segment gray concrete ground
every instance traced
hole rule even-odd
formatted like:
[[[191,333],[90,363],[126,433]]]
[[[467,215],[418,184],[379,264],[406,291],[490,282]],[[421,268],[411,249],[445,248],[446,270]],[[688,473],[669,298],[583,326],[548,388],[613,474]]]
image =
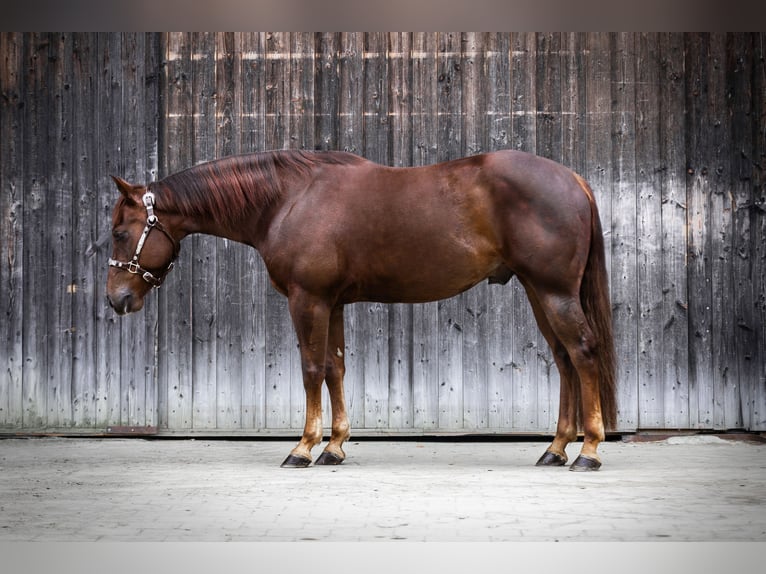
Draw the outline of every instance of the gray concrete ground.
[[[0,541],[292,541],[315,540],[352,541],[402,540],[419,541],[766,541],[766,444],[724,440],[713,436],[695,436],[643,443],[607,442],[600,447],[604,466],[598,473],[573,473],[561,468],[538,468],[533,465],[546,446],[542,443],[507,442],[351,441],[347,446],[348,459],[341,467],[311,467],[297,471],[278,467],[294,443],[290,441],[161,440],[53,438],[0,440]],[[569,455],[573,459],[580,445],[571,445]]]

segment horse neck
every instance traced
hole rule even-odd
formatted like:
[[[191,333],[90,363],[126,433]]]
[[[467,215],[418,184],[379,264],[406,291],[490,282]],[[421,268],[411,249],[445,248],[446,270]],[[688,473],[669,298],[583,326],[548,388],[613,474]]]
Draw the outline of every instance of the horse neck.
[[[210,235],[254,246],[260,233],[262,222],[265,218],[265,214],[256,212],[251,214],[243,213],[240,221],[229,221],[220,223],[208,217],[170,213],[163,216],[163,223],[166,218],[168,222],[166,225],[179,242],[188,235],[199,234]]]
[[[182,212],[181,208],[169,209],[164,216],[168,222],[166,226],[173,230],[173,234],[179,241],[188,235],[195,234],[202,234],[211,235],[255,246],[268,230],[272,217],[281,206],[296,184],[293,177],[286,177],[280,181],[286,192],[276,197],[270,197],[266,205],[253,205],[222,218],[217,219],[204,210],[190,215]],[[202,186],[202,193],[213,194],[213,190]],[[169,186],[164,182],[159,182],[160,188]],[[172,188],[168,193],[173,194]]]

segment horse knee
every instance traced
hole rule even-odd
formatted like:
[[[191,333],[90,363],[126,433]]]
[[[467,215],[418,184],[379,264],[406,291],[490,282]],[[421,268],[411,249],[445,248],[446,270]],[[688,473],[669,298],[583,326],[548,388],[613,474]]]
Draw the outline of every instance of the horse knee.
[[[326,368],[324,364],[318,363],[304,363],[302,369],[304,386],[307,390],[314,387],[321,385],[325,378],[326,374]]]

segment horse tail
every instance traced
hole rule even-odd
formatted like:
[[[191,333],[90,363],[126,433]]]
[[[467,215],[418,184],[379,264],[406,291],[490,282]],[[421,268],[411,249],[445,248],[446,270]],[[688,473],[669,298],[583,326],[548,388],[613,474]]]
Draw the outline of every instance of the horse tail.
[[[591,210],[591,238],[590,249],[583,276],[580,292],[581,304],[591,329],[596,339],[597,353],[599,389],[602,417],[605,429],[612,430],[616,427],[617,419],[616,374],[616,357],[614,345],[612,318],[603,234],[599,214],[593,193],[589,185],[581,177],[576,175],[577,181],[587,195]]]

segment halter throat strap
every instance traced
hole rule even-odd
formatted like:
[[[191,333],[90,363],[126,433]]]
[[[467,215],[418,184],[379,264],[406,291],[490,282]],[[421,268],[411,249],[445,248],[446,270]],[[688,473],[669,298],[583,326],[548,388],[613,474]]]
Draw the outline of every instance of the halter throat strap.
[[[139,239],[132,259],[128,262],[123,262],[111,258],[107,261],[109,266],[124,270],[132,274],[140,275],[144,281],[150,284],[154,287],[159,287],[164,281],[167,275],[172,269],[180,251],[180,245],[164,227],[154,213],[155,199],[155,194],[147,190],[142,197],[142,202],[147,212],[147,217],[145,227]],[[146,240],[148,236],[153,229],[159,230],[171,241],[174,250],[172,259],[164,270],[158,276],[143,268],[139,263],[139,258],[144,246]]]

